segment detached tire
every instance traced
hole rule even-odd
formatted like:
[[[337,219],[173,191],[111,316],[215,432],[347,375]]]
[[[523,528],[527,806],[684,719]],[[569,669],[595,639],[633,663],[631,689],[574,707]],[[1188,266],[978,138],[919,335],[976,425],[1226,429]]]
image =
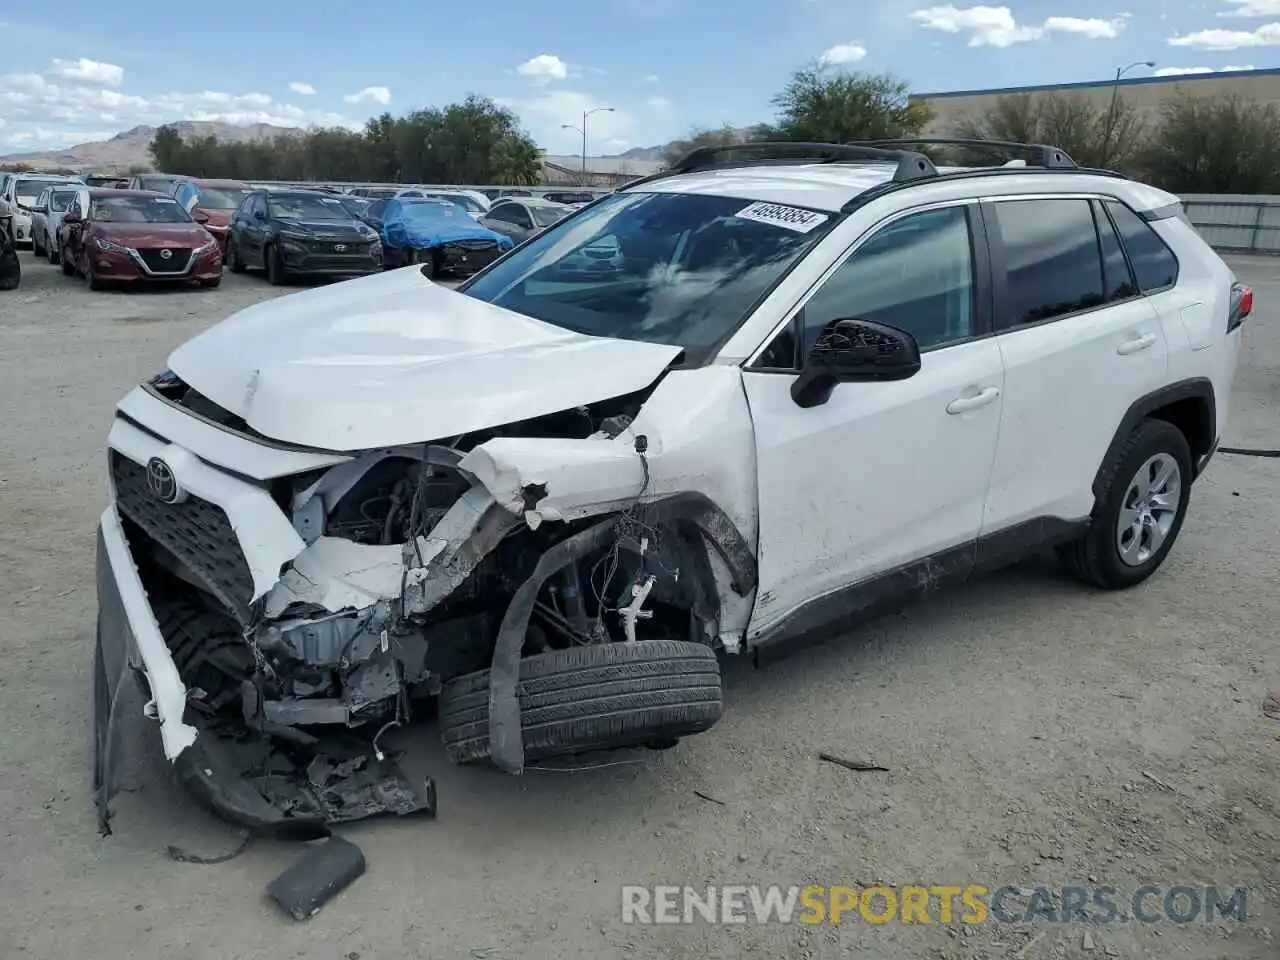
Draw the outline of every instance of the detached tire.
[[[704,645],[687,641],[655,640],[584,646],[540,654],[521,660],[518,688],[525,755],[528,761],[593,751],[662,743],[705,731],[719,719],[722,709],[720,669],[714,650]],[[446,683],[439,699],[441,734],[449,760],[458,764],[489,758],[489,670],[468,674]]]

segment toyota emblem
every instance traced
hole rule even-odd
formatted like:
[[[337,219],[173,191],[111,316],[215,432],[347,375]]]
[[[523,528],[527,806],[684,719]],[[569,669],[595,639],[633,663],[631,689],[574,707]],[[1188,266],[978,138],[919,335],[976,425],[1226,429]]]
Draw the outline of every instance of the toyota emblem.
[[[146,471],[148,487],[154,496],[163,503],[173,504],[182,499],[183,493],[171,468],[164,460],[158,457],[152,457],[147,464]]]
[[[173,254],[171,250],[167,249],[160,250],[160,254],[161,259],[167,260],[171,258]]]
[[[333,248],[335,252],[341,253],[346,251],[347,248],[345,244],[335,244]]]

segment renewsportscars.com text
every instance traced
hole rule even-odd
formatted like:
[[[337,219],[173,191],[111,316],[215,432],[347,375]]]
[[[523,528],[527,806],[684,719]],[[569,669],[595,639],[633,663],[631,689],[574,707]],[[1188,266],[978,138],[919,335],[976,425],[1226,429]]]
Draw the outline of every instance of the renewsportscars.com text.
[[[1172,923],[1213,922],[1219,919],[1246,921],[1248,890],[1199,885],[1141,886],[1127,893],[1107,885],[1044,887],[968,885],[909,885],[898,888],[839,886],[666,886],[622,888],[622,919],[624,923],[654,924],[840,923],[981,924],[993,919],[1005,923]]]

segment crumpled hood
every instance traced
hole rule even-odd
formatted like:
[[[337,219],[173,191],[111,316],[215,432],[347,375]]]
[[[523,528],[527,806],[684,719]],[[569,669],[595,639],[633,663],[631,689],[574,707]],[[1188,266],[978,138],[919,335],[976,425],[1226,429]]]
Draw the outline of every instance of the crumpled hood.
[[[322,220],[312,221],[281,219],[278,222],[283,233],[294,234],[311,238],[349,240],[371,240],[373,237],[363,223],[355,219],[349,221],[339,220]]]
[[[265,301],[242,310],[179,347],[170,355],[169,368],[183,381],[266,436],[284,442],[342,452],[437,440],[551,413],[633,392],[652,384],[680,352],[680,347],[580,335],[472,298],[429,281],[413,266]]]

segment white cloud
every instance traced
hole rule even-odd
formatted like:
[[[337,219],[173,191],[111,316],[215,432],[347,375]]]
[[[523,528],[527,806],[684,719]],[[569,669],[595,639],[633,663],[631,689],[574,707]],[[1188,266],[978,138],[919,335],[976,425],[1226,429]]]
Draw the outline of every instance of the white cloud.
[[[345,102],[352,104],[363,103],[375,103],[386,106],[391,100],[391,91],[386,86],[369,86],[353,94],[349,94],[344,97]]]
[[[1050,16],[1040,25],[1019,24],[1008,6],[995,7],[982,5],[966,8],[947,5],[930,7],[910,13],[910,18],[925,28],[955,34],[968,33],[970,47],[990,46],[1000,48],[1040,39],[1051,33],[1070,33],[1090,39],[1111,39],[1116,37],[1129,17],[1123,14],[1111,20],[1062,16]]]
[[[316,91],[315,87],[307,83],[295,82],[289,83],[289,89],[296,94],[308,96],[315,95]]]
[[[652,84],[659,82],[659,76],[655,74],[649,74],[642,77],[643,82]]]
[[[604,106],[610,106],[585,93],[556,89],[527,98],[507,98],[498,100],[499,104],[516,112],[537,143],[552,153],[579,153],[581,149],[581,133],[561,128],[563,124],[581,125],[583,113]],[[624,110],[593,112],[588,121],[588,152],[598,151],[600,144],[616,139],[636,140],[634,118]]]
[[[118,86],[123,83],[124,72],[121,66],[91,60],[83,57],[73,61],[54,59],[52,69],[58,77],[83,83],[106,86]]]
[[[1072,33],[1092,39],[1114,39],[1123,27],[1123,19],[1111,21],[1094,18],[1082,18],[1054,16],[1047,18],[1044,24],[1045,31]]]
[[[839,65],[859,62],[867,56],[867,49],[859,43],[843,43],[832,46],[823,53],[820,58],[820,63],[824,65]]]
[[[143,95],[80,82],[55,82],[37,73],[0,74],[0,114],[9,122],[0,137],[0,153],[6,152],[3,146],[31,149],[33,144],[59,146],[107,138],[126,128],[183,120],[208,120],[239,124],[260,123],[291,127],[338,126],[358,130],[361,121],[333,112],[303,108],[295,104],[278,101],[263,92],[230,93],[221,91],[169,92]]]
[[[646,101],[646,105],[653,110],[666,110],[670,108],[672,104],[669,98],[662,96],[655,96],[650,98]]]
[[[1280,16],[1280,0],[1222,0],[1235,8],[1230,10],[1219,12],[1218,17],[1240,17],[1244,18],[1255,17]]]
[[[1168,67],[1156,69],[1154,75],[1160,77],[1169,77],[1245,71],[1257,69],[1252,65],[1237,66],[1233,64],[1219,68],[1201,66],[1189,67]]]
[[[554,81],[567,79],[568,74],[568,64],[555,55],[541,54],[531,58],[517,66],[516,72],[530,82],[536,85],[544,85]]]
[[[1191,47],[1205,50],[1226,51],[1238,49],[1280,45],[1280,23],[1264,24],[1253,31],[1242,31],[1219,29],[1206,29],[1182,36],[1176,36],[1168,39],[1167,44],[1174,46]]]

